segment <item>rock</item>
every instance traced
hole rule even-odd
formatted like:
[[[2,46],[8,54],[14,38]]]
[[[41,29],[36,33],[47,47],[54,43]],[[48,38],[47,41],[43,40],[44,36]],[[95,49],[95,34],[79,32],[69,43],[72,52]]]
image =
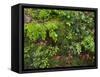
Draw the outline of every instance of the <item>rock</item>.
[[[24,23],[28,23],[32,21],[32,17],[27,15],[24,15]]]

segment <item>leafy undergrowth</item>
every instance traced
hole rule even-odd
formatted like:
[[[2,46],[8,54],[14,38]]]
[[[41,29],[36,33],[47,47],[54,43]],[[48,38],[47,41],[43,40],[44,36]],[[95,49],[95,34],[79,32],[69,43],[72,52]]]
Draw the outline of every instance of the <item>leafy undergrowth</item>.
[[[81,11],[60,10],[53,10],[47,9],[49,10],[43,9],[36,9],[26,8],[28,9],[24,9],[24,21],[25,25],[24,26],[24,63],[25,69],[31,69],[46,68],[63,67],[82,66],[87,66],[94,65],[95,61],[95,52],[94,33],[94,14],[93,12]]]

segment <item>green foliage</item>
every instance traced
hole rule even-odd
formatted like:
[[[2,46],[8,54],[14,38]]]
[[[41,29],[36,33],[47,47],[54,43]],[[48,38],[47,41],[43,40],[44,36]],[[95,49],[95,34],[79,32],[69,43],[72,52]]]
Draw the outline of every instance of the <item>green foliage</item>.
[[[25,30],[27,31],[27,36],[31,39],[29,40],[34,40],[35,41],[41,37],[44,41],[46,37],[46,31],[45,27],[40,24],[32,23],[28,23],[30,24],[26,24]],[[42,26],[42,27],[41,28],[41,26]]]
[[[79,43],[77,43],[75,48],[76,48],[77,53],[79,54],[81,51],[81,47]]]
[[[94,47],[95,49],[94,36],[94,14],[93,12],[81,11],[60,10],[40,9],[33,9],[29,8],[24,10],[25,14],[25,15],[30,16],[32,17],[32,21],[31,21],[27,23],[25,21],[24,30],[24,56],[25,68],[31,68],[35,69],[40,68],[49,68],[59,66],[61,67],[70,65],[71,66],[80,66],[84,65],[82,61],[79,57],[81,52],[90,52],[94,53],[95,52]],[[67,62],[71,63],[71,59],[68,57],[71,57],[69,56],[74,57],[72,61],[74,63],[70,64],[67,64],[66,62],[66,58],[67,58]],[[68,56],[70,55],[67,53],[71,53],[72,55]],[[84,62],[88,64],[89,66],[88,62]],[[92,62],[90,61],[91,64],[93,64]],[[70,60],[69,62],[68,60],[69,58]],[[61,59],[60,61],[58,60]],[[56,58],[55,56],[56,54]]]
[[[42,10],[40,10],[39,14],[39,18],[42,19],[47,18],[49,15],[48,11],[44,9]]]
[[[56,25],[59,25],[54,22],[47,22],[45,25],[45,26],[49,32],[49,36],[56,42],[57,40],[57,36],[58,36],[56,32],[54,31],[59,27]]]
[[[33,23],[29,23],[24,26],[26,26],[25,29],[27,31],[27,35],[30,39],[35,41],[40,38],[42,38],[42,40],[45,40],[46,36],[46,31],[48,30],[49,31],[49,35],[56,43],[57,39],[57,33],[54,31],[58,28],[56,24],[51,22],[47,22],[46,24],[39,24],[35,23],[31,22]]]
[[[57,46],[53,47],[52,46],[43,46],[43,45],[39,45],[39,46],[35,47],[36,45],[34,45],[32,44],[32,46],[33,48],[30,47],[28,47],[25,49],[25,56],[24,57],[26,58],[26,61],[25,61],[26,63],[25,64],[30,64],[30,66],[34,66],[34,68],[44,68],[47,67],[47,68],[50,67],[50,60],[49,59],[50,59],[50,57],[51,57],[56,54],[59,49]],[[27,53],[30,53],[30,55],[27,55]],[[32,63],[28,63],[28,62],[32,62]],[[31,51],[31,54],[30,51]],[[35,48],[33,49],[33,48]],[[34,50],[34,49],[36,49]],[[32,52],[32,51],[34,51]],[[29,61],[27,62],[27,61]]]
[[[88,35],[90,36],[84,37],[84,38],[82,42],[82,44],[85,48],[85,49],[90,51],[93,52],[94,52],[94,38],[93,40],[92,36]]]

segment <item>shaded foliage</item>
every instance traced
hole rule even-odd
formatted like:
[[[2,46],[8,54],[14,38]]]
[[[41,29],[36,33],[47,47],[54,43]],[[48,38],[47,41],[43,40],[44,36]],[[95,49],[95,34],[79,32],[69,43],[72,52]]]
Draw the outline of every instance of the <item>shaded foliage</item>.
[[[59,67],[76,66],[93,65],[95,56],[94,55],[95,52],[94,47],[95,49],[94,40],[94,14],[93,12],[81,11],[60,10],[41,9],[37,9],[27,8],[29,9],[24,9],[24,24],[25,22],[24,29],[24,60],[25,68],[34,68],[32,69],[43,68]]]

